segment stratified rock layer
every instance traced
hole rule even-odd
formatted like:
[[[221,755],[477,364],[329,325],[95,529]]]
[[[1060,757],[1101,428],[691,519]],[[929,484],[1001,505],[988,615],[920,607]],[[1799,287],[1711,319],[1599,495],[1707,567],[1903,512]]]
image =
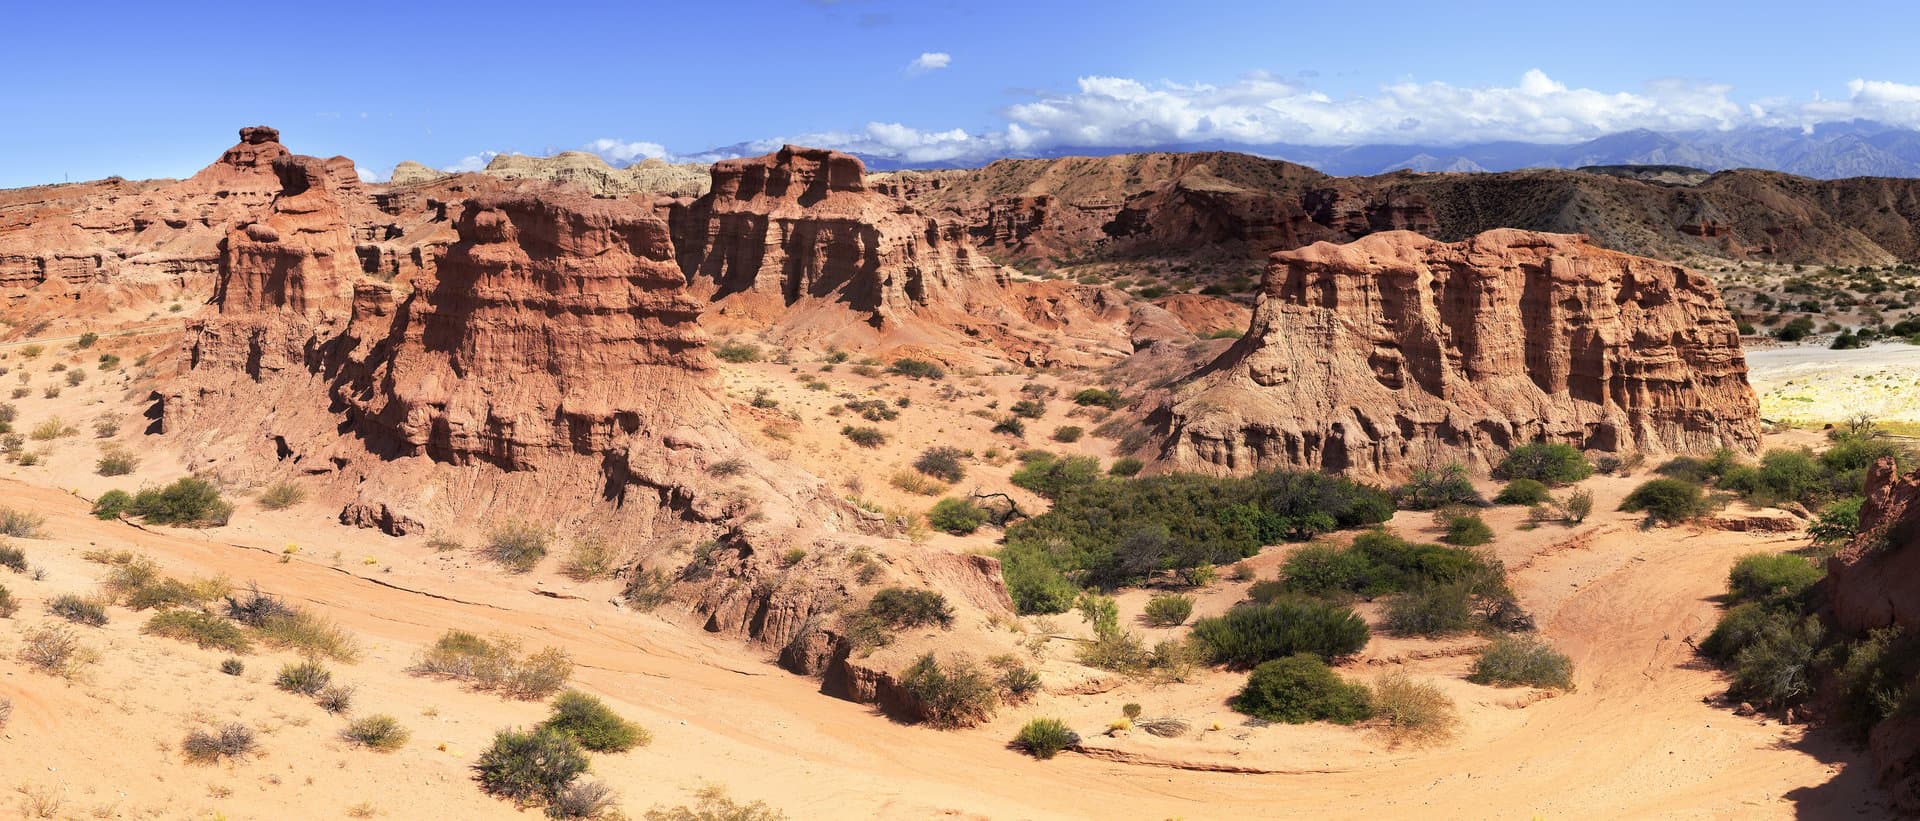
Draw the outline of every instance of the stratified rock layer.
[[[1736,329],[1710,280],[1675,265],[1603,250],[1581,237],[1497,229],[1459,243],[1444,243],[1405,231],[1377,234],[1346,245],[1323,243],[1273,256],[1249,333],[1173,397],[1166,409],[1165,459],[1176,469],[1251,470],[1296,467],[1386,474],[1458,460],[1486,469],[1514,446],[1544,439],[1597,451],[1665,453],[1729,446],[1750,453],[1757,445],[1757,402],[1748,384]]]

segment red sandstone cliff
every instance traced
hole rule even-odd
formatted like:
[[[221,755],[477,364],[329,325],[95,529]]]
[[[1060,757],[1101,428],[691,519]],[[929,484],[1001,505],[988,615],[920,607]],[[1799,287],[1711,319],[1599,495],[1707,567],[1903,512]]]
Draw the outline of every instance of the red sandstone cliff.
[[[1169,400],[1163,457],[1172,468],[1241,471],[1288,467],[1390,473],[1456,460],[1486,468],[1516,445],[1547,439],[1599,451],[1665,453],[1728,446],[1751,452],[1757,444],[1757,410],[1734,325],[1710,280],[1677,266],[1599,249],[1581,237],[1499,229],[1460,243],[1443,243],[1405,231],[1379,234],[1345,245],[1323,243],[1273,256],[1249,333]]]

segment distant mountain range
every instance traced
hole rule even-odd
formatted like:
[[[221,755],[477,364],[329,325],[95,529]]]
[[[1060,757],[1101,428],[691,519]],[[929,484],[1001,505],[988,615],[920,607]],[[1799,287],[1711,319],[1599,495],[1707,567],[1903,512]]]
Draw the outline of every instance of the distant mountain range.
[[[1573,144],[1495,142],[1448,146],[1376,144],[1340,147],[1281,144],[1253,145],[1215,142],[1109,147],[1059,147],[1027,156],[1035,158],[1113,155],[1146,152],[1233,151],[1299,163],[1337,176],[1366,176],[1401,170],[1428,171],[1507,171],[1534,168],[1576,168],[1600,165],[1677,165],[1712,171],[1751,167],[1822,179],[1868,176],[1920,178],[1920,130],[1859,120],[1821,124],[1809,130],[1778,127],[1747,127],[1727,131],[1659,132],[1644,130],[1627,131]],[[914,164],[872,155],[860,155],[872,170],[973,167],[981,163]],[[717,149],[712,153],[725,156],[732,147]]]

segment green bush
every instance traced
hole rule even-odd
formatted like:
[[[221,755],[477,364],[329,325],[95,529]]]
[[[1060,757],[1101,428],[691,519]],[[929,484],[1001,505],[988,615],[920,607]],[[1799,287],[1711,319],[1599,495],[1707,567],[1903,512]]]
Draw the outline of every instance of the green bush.
[[[1081,427],[1069,425],[1060,427],[1054,430],[1051,437],[1054,441],[1065,443],[1077,442],[1082,438],[1084,431]]]
[[[244,631],[234,622],[216,615],[193,609],[179,608],[161,611],[150,618],[143,630],[147,634],[191,642],[204,649],[219,649],[234,653],[246,653],[251,651],[252,643]]]
[[[973,726],[990,719],[999,702],[998,688],[990,677],[971,664],[962,660],[952,660],[942,665],[931,652],[921,657],[904,672],[901,680],[902,688],[920,704],[924,720],[935,727],[954,728]]]
[[[1569,658],[1534,637],[1499,636],[1484,648],[1476,659],[1468,678],[1471,682],[1502,687],[1527,686],[1542,688],[1568,689],[1572,687],[1572,664]]]
[[[1472,547],[1486,544],[1493,540],[1493,531],[1480,516],[1470,514],[1451,518],[1448,523],[1445,541],[1456,546]]]
[[[1371,693],[1366,686],[1345,682],[1317,656],[1301,653],[1263,663],[1254,668],[1242,692],[1231,701],[1232,709],[1261,719],[1297,724],[1323,720],[1343,724],[1352,724],[1371,716]]]
[[[1772,554],[1756,553],[1741,557],[1729,571],[1729,592],[1735,600],[1796,599],[1824,575],[1822,570],[1804,558],[1790,554]]]
[[[332,673],[317,661],[307,660],[299,662],[286,664],[282,667],[275,679],[275,686],[287,692],[314,697],[329,685]]]
[[[1371,596],[1457,582],[1475,582],[1479,588],[1492,588],[1505,572],[1485,556],[1465,549],[1434,544],[1412,543],[1384,530],[1372,530],[1356,536],[1351,547],[1343,550],[1315,544],[1296,550],[1281,567],[1281,578],[1285,590],[1316,596],[1350,593]]]
[[[537,729],[530,731],[504,730],[497,733],[490,747],[484,751],[474,766],[483,790],[490,794],[511,800],[522,805],[533,805],[551,802],[588,768],[588,756],[573,739],[558,731]]]
[[[841,434],[856,445],[865,448],[875,448],[885,444],[887,440],[886,434],[878,429],[870,426],[856,426],[848,425],[841,428]]]
[[[1041,419],[1045,414],[1045,402],[1033,399],[1025,399],[1014,402],[1008,409],[1016,416],[1026,419]]]
[[[1043,549],[1028,545],[1011,545],[1000,552],[1003,581],[1019,612],[1033,614],[1060,613],[1070,609],[1079,590],[1054,563],[1049,553]]]
[[[46,608],[48,613],[74,623],[97,627],[105,625],[108,621],[108,616],[102,604],[98,601],[75,594],[61,594],[50,600]]]
[[[186,526],[218,526],[226,524],[232,512],[232,505],[222,499],[218,489],[208,481],[186,476],[162,488],[142,490],[133,499],[126,512],[152,523]]]
[[[1812,694],[1815,654],[1826,634],[1818,618],[1810,616],[1799,620],[1773,621],[1763,626],[1747,645],[1734,654],[1732,665],[1733,685],[1729,692],[1737,697],[1773,706],[1787,706],[1805,701]]]
[[[570,690],[561,693],[553,699],[551,716],[536,729],[544,731],[551,730],[569,736],[585,748],[597,752],[620,752],[650,743],[652,737],[644,728],[621,717],[596,697],[577,691]]]
[[[918,588],[888,587],[877,591],[866,607],[864,612],[889,627],[895,629],[907,629],[936,624],[944,628],[950,628],[954,620],[953,611],[943,595],[935,591]]]
[[[1851,496],[1831,503],[1823,510],[1817,520],[1808,527],[1808,535],[1818,544],[1831,545],[1848,541],[1858,532],[1860,520],[1860,511],[1865,499],[1859,496]]]
[[[1266,661],[1301,653],[1311,653],[1328,659],[1351,655],[1364,647],[1369,637],[1368,625],[1349,608],[1324,601],[1282,598],[1263,605],[1247,605],[1234,608],[1222,616],[1198,620],[1192,627],[1192,636],[1204,645],[1212,661],[1242,668],[1251,667]]]
[[[1920,680],[1920,639],[1897,626],[1871,631],[1866,637],[1841,648],[1845,658],[1834,668],[1833,679],[1837,717],[1861,739],[1865,739],[1873,726],[1899,712],[1914,697],[1916,680]]]
[[[1060,751],[1079,743],[1080,737],[1061,720],[1053,718],[1035,718],[1024,724],[1014,739],[1014,744],[1038,759],[1050,759]]]
[[[756,344],[731,342],[719,344],[714,349],[715,356],[724,361],[731,363],[740,364],[760,361],[763,357],[762,351]]]
[[[1193,598],[1179,594],[1160,594],[1152,597],[1145,606],[1145,615],[1148,622],[1154,626],[1165,627],[1177,626],[1184,623],[1190,616],[1193,609]]]
[[[1496,475],[1508,479],[1527,478],[1551,485],[1562,485],[1588,478],[1594,470],[1580,450],[1564,443],[1536,442],[1513,449],[1495,469]]]
[[[1107,469],[1110,476],[1126,478],[1136,476],[1144,467],[1144,461],[1134,457],[1122,457],[1114,460]]]
[[[92,507],[91,512],[95,517],[104,520],[109,520],[117,518],[132,507],[134,500],[133,496],[122,490],[114,489],[105,492],[97,499]]]
[[[1398,595],[1389,602],[1385,622],[1387,629],[1400,634],[1438,637],[1466,631],[1473,626],[1473,605],[1468,586],[1462,582],[1427,587]]]
[[[967,500],[949,497],[941,499],[927,513],[928,524],[936,529],[956,535],[966,535],[974,532],[988,521],[988,514],[985,509]]]
[[[1478,506],[1485,503],[1474,487],[1465,467],[1454,462],[1436,470],[1414,470],[1407,483],[1395,489],[1395,498],[1400,506],[1414,510],[1429,510],[1456,504]]]
[[[1792,616],[1760,602],[1749,602],[1734,606],[1722,614],[1714,629],[1699,645],[1700,653],[1723,665],[1731,662],[1736,655],[1765,632],[1790,626],[1793,620]]]
[[[942,446],[927,449],[916,459],[913,466],[920,473],[951,483],[957,483],[965,477],[965,469],[960,460],[966,456],[966,451],[953,447]]]
[[[393,716],[381,714],[359,717],[351,721],[341,734],[344,739],[359,746],[382,752],[390,752],[404,746],[410,737],[410,732]]]
[[[1017,438],[1025,437],[1025,426],[1023,420],[1010,416],[998,421],[990,430],[991,433],[1008,435]]]
[[[1508,482],[1494,498],[1495,503],[1514,505],[1534,505],[1548,502],[1551,498],[1547,486],[1538,480],[1526,478],[1517,478]]]
[[[901,358],[893,361],[888,367],[888,372],[894,374],[916,379],[923,379],[939,380],[945,377],[945,372],[937,363],[911,358]]]
[[[483,551],[488,558],[504,566],[512,572],[523,573],[533,570],[547,554],[554,534],[549,530],[526,522],[514,521],[499,525],[489,532]]]
[[[1645,512],[1651,520],[1667,524],[1676,524],[1691,520],[1706,512],[1708,506],[1700,486],[1679,479],[1661,478],[1642,483],[1624,499],[1619,509],[1628,512]]]
[[[1064,494],[1090,485],[1099,478],[1100,472],[1098,458],[1087,456],[1054,457],[1049,454],[1047,458],[1030,461],[1011,475],[1011,480],[1015,485],[1032,491],[1048,499],[1057,499]]]
[[[1131,479],[1097,478],[1080,485],[1078,469],[1072,466],[1036,469],[1034,485],[1058,494],[1049,512],[1009,525],[1002,563],[1046,564],[1076,584],[1109,587],[1137,583],[1155,572],[1191,568],[1202,564],[1225,565],[1256,554],[1261,546],[1289,539],[1303,540],[1325,531],[1386,521],[1393,513],[1388,497],[1377,489],[1317,472],[1272,472],[1240,477],[1211,477],[1182,474]],[[1038,612],[1030,602],[1015,598],[1025,612]],[[1029,578],[1050,578],[1050,574],[1028,573]]]
[[[1122,396],[1116,391],[1096,388],[1085,388],[1074,394],[1073,401],[1077,404],[1083,406],[1093,406],[1116,409],[1124,404]]]

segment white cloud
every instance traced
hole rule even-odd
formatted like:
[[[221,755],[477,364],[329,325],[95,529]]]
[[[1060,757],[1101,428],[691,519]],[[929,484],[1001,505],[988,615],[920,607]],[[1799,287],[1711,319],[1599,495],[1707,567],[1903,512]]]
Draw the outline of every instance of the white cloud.
[[[483,151],[476,154],[467,156],[455,164],[443,167],[439,170],[450,173],[476,172],[484,169],[490,161],[501,153],[496,151]]]
[[[362,182],[369,183],[383,183],[391,179],[391,169],[384,175],[380,174],[365,167],[356,165],[356,171],[357,175]]]
[[[950,66],[952,59],[950,53],[940,52],[927,52],[922,54],[909,64],[908,69],[910,73],[923,73],[929,71],[944,69]]]
[[[597,154],[611,163],[629,164],[643,159],[671,159],[672,155],[664,146],[658,143],[642,141],[626,141],[610,138],[603,138],[592,141],[584,149]]]

